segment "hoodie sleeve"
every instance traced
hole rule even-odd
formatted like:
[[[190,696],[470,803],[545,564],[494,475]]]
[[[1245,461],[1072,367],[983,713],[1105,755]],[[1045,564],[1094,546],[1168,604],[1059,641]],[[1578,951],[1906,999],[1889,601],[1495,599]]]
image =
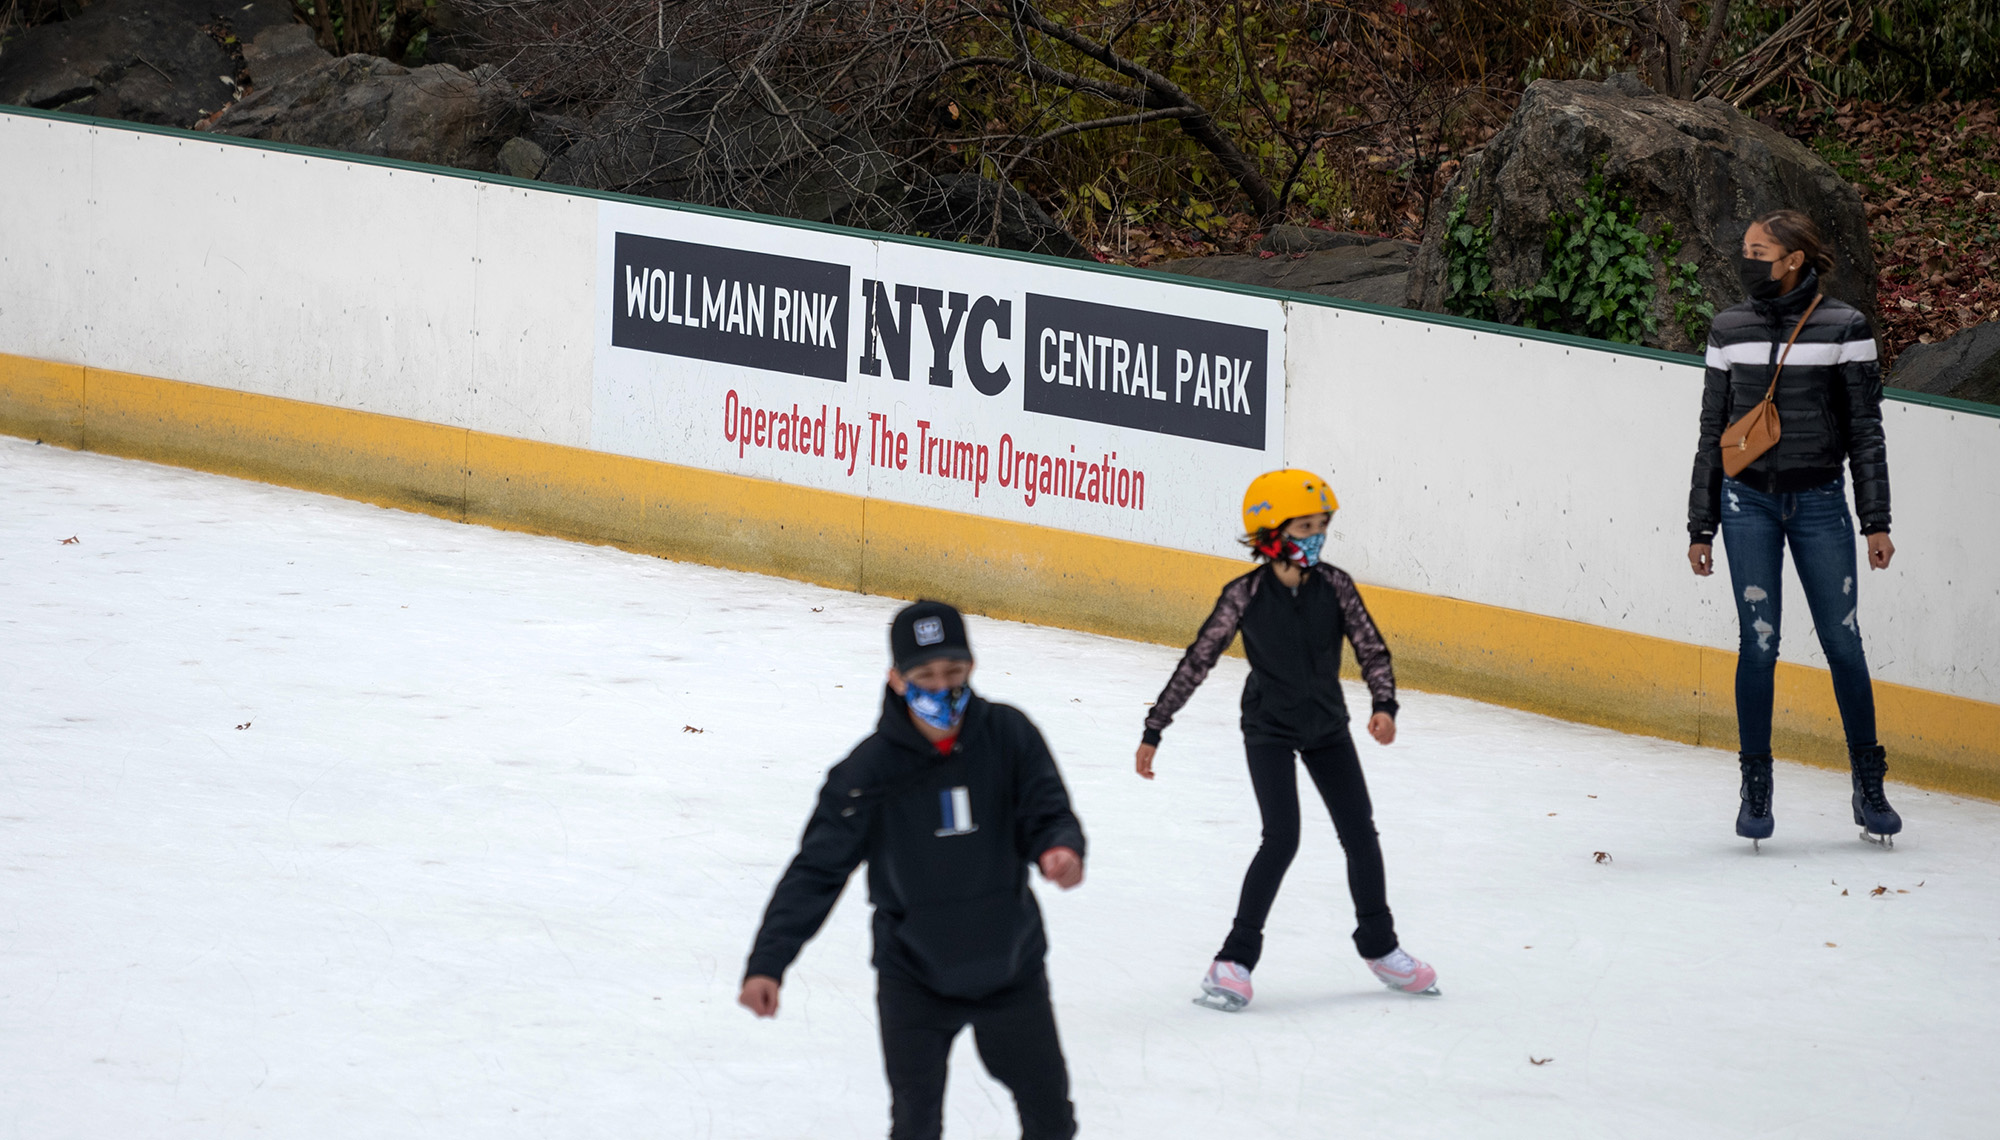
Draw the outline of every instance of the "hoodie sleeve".
[[[1179,663],[1145,719],[1142,742],[1156,746],[1174,717],[1190,698],[1234,639],[1251,598],[1251,585],[1255,572],[1236,578],[1225,587],[1212,612]]]
[[[1839,380],[1837,394],[1843,406],[1842,421],[1861,533],[1865,535],[1890,531],[1889,478],[1881,408],[1883,392],[1876,341],[1863,315],[1857,312],[1845,333],[1838,358]]]
[[[1712,327],[1707,347],[1698,441],[1692,471],[1688,513],[1688,530],[1691,544],[1711,544],[1719,526],[1721,492],[1723,473],[1720,442],[1729,408],[1730,367]]]
[[[875,797],[864,796],[847,775],[849,765],[843,763],[833,769],[820,793],[815,811],[807,823],[798,851],[773,892],[747,963],[744,976],[761,975],[781,979],[804,945],[820,929],[866,850],[867,831],[873,816]]]
[[[1016,846],[1028,860],[1035,861],[1050,848],[1067,847],[1084,856],[1086,841],[1055,761],[1038,729],[1025,715],[1015,712],[1019,722],[1010,734],[1015,752],[1015,796]]]

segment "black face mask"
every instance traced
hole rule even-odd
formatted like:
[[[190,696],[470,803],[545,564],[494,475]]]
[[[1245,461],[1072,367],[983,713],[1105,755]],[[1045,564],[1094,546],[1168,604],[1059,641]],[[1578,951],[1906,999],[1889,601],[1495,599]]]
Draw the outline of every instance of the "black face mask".
[[[1738,253],[1736,266],[1740,281],[1747,296],[1755,300],[1773,300],[1783,293],[1783,280],[1772,277],[1773,261],[1751,259]]]

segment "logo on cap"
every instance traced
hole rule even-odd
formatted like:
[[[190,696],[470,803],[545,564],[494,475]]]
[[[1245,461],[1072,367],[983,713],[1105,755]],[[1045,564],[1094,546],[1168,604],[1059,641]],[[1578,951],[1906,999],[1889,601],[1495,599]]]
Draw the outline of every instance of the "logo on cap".
[[[914,624],[913,631],[918,646],[928,646],[940,643],[945,638],[941,619],[934,617],[919,618]]]

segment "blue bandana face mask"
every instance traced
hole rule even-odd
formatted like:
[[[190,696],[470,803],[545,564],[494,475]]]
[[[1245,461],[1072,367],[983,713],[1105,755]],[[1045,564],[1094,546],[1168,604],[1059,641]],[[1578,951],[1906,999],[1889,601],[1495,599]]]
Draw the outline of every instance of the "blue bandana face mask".
[[[948,690],[929,690],[909,682],[904,695],[907,705],[918,719],[936,729],[948,731],[957,727],[963,718],[972,694],[968,685]]]
[[[1326,535],[1322,533],[1308,536],[1292,538],[1291,541],[1298,551],[1297,561],[1303,566],[1308,568],[1317,565],[1319,562]]]

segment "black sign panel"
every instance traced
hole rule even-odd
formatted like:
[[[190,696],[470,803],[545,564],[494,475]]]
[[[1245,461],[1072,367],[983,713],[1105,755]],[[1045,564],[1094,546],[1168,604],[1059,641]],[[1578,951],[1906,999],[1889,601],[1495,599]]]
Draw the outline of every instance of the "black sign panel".
[[[838,381],[846,381],[847,299],[850,281],[849,266],[622,233],[616,234],[612,289],[612,344],[621,347]]]
[[[1029,293],[1026,306],[1025,408],[1029,411],[1257,449],[1264,448],[1269,369],[1269,336],[1266,330]]]

